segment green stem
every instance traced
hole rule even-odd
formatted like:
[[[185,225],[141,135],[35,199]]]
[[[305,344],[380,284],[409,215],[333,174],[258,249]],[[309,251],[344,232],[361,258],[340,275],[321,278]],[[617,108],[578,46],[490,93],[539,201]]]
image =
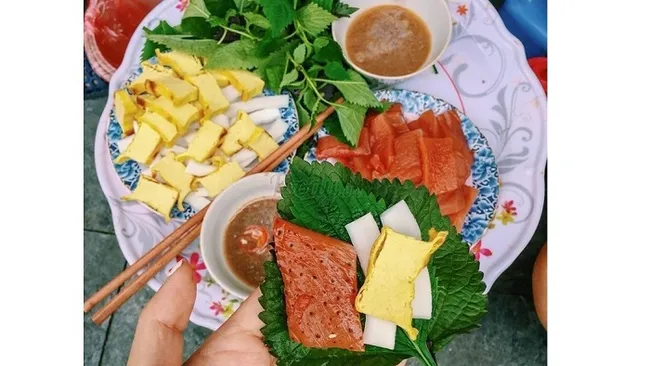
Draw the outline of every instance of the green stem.
[[[423,362],[425,366],[437,366],[436,362],[435,361],[432,357],[430,352],[426,351],[424,353],[417,343],[416,343],[412,341],[411,342],[414,348],[417,352],[419,356],[418,359]]]
[[[296,31],[294,31],[294,32],[287,36],[282,39],[284,40],[288,39],[292,37],[296,34]]]
[[[302,30],[299,22],[296,21],[296,31],[301,39],[304,43],[309,45],[313,47],[313,45],[308,39]]]
[[[314,92],[319,100],[331,106],[335,106],[336,104],[329,101],[322,97],[318,88],[313,82],[312,80],[305,69],[293,59],[293,58],[289,53],[288,58],[292,63],[293,63],[295,68],[301,73],[302,73],[307,83]]]
[[[228,31],[224,29],[224,31],[221,37],[218,42],[218,44],[221,44],[224,40],[228,32]]]
[[[221,27],[225,30],[235,33],[253,40],[259,41],[260,39],[250,34],[233,29],[224,25],[221,25]]]

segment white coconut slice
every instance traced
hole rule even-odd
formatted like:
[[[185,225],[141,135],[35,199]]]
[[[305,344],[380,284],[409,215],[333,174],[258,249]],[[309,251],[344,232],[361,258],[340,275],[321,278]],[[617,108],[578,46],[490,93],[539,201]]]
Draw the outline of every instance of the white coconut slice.
[[[189,132],[196,131],[200,128],[200,124],[197,122],[192,122],[188,127],[187,131]]]
[[[221,89],[222,92],[225,98],[231,103],[236,101],[240,98],[241,94],[241,92],[237,90],[234,86],[230,85],[227,86]]]
[[[289,126],[286,122],[281,119],[276,119],[276,120],[263,126],[267,132],[271,135],[276,142],[281,142]]]
[[[272,122],[281,117],[279,109],[265,109],[250,114],[251,121],[257,125],[263,125]]]
[[[122,139],[117,142],[118,149],[120,153],[124,153],[128,147],[128,146],[132,141],[135,135],[136,134],[132,134],[132,135],[126,137]]]
[[[188,203],[193,208],[196,210],[201,210],[205,207],[209,205],[211,201],[205,197],[197,195],[195,192],[191,192],[185,196],[184,202]]]
[[[233,161],[237,162],[240,166],[241,167],[246,167],[250,165],[257,157],[257,155],[253,151],[249,149],[244,148],[239,151],[233,155],[231,157],[231,161]]]
[[[289,101],[289,95],[277,95],[275,96],[267,96],[254,98],[244,102],[237,102],[231,104],[225,114],[230,118],[235,117],[238,111],[243,111],[250,114],[251,113],[259,110],[276,108],[284,108],[288,107]]]
[[[208,196],[209,198],[209,193],[206,188],[202,187],[201,187],[192,193],[194,194],[194,195],[207,198]]]
[[[179,147],[180,146],[187,148],[191,142],[195,137],[197,133],[196,131],[189,131],[184,135],[179,137],[176,143]]]
[[[193,160],[194,159],[189,159],[185,171],[186,173],[192,175],[199,177],[205,176],[217,170],[217,167],[207,164],[199,163]]]
[[[223,114],[214,115],[211,119],[212,122],[225,128],[228,129],[230,126],[229,118],[225,115]]]

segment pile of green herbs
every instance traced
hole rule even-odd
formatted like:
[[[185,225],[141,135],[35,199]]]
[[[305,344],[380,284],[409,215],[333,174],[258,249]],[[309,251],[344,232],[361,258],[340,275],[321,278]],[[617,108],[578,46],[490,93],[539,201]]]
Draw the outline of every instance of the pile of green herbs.
[[[245,69],[253,71],[265,81],[266,86],[276,92],[286,89],[294,95],[301,126],[315,122],[315,116],[329,107],[334,107],[335,113],[325,121],[325,127],[339,140],[356,147],[368,108],[384,110],[387,106],[377,100],[365,79],[345,63],[340,46],[333,39],[329,29],[332,22],[341,17],[347,17],[358,9],[349,6],[340,0],[190,0],[185,8],[181,24],[173,27],[163,20],[153,29],[145,29],[147,39],[140,58],[144,61],[153,57],[157,48],[162,51],[170,49],[191,54],[203,59],[207,69]],[[342,97],[344,102],[336,103]]]

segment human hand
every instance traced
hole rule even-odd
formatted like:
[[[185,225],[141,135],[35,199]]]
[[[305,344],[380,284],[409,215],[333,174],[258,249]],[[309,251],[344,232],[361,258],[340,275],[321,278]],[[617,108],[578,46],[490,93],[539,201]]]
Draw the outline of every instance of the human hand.
[[[196,297],[196,286],[192,279],[192,269],[182,260],[176,269],[172,271],[165,283],[145,307],[140,315],[127,365],[182,365],[183,333],[188,324]],[[221,327],[211,335],[195,353],[186,361],[185,365],[239,365],[275,365],[275,359],[268,351],[264,343],[260,329],[264,325],[257,315],[263,310],[258,300],[261,293],[258,287]],[[406,365],[404,360],[399,366]]]
[[[165,283],[144,308],[139,319],[129,358],[128,365],[178,365],[182,364],[183,333],[187,326],[196,296],[196,286],[193,281],[190,266],[181,261],[180,266],[170,275]],[[274,365],[275,361],[264,344],[260,330],[263,324],[257,315],[263,310],[258,301],[261,292],[257,289],[221,327],[211,335],[197,351],[187,360],[186,365]]]

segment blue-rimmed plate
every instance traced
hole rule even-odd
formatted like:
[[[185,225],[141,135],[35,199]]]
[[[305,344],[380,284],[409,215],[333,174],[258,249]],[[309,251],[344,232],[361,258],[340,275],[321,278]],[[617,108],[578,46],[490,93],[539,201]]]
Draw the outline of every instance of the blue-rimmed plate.
[[[141,171],[140,165],[135,160],[129,160],[121,164],[113,163],[116,172],[120,180],[129,190],[133,191],[136,187],[140,177]],[[115,116],[114,106],[110,112],[110,117],[107,132],[107,142],[110,155],[112,160],[116,159],[120,154],[117,143],[122,137],[122,130]],[[281,93],[289,95],[289,107],[280,109],[281,118],[288,124],[288,128],[279,144],[283,143],[293,136],[299,128],[295,104],[290,93],[285,91]],[[180,211],[175,205],[173,208],[170,215],[173,219],[185,220],[189,218],[198,211],[187,203],[183,203],[184,210]],[[273,170],[276,172],[286,173],[293,155],[291,155]],[[128,84],[142,73],[142,67],[138,67],[120,87],[121,89],[125,89]],[[266,96],[276,95],[272,91],[265,89],[263,93]],[[154,57],[148,61],[153,64],[157,63],[156,57]]]
[[[457,108],[442,100],[421,92],[397,89],[376,91],[377,99],[402,104],[404,114],[409,121],[413,120],[426,111],[431,110],[437,115],[453,109],[460,117],[463,132],[474,157],[474,162],[471,168],[471,181],[470,185],[478,190],[478,195],[465,219],[461,233],[463,240],[469,244],[473,244],[479,241],[487,229],[489,224],[494,217],[498,199],[499,186],[496,159],[486,139],[472,122],[461,112]],[[306,161],[316,161],[315,144],[305,156]],[[328,135],[327,129],[322,128],[314,138],[315,142],[318,138]]]

